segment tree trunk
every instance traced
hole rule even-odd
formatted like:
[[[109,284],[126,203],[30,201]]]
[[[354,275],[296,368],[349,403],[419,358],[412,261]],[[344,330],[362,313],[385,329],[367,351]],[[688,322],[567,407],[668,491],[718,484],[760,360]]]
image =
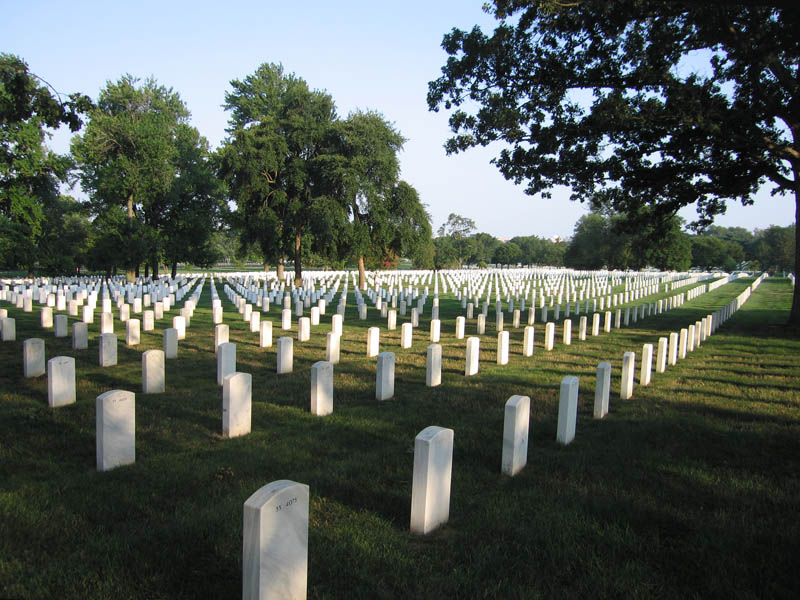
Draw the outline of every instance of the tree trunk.
[[[302,269],[301,260],[302,238],[302,234],[298,232],[295,236],[295,259],[294,263],[295,277],[295,287],[302,287]]]
[[[145,265],[145,269],[144,276],[146,280],[149,276],[150,272],[150,267],[149,263],[146,262]]]
[[[264,260],[263,266],[263,270],[265,273],[269,272],[270,264],[265,261]]]
[[[153,261],[152,268],[152,277],[154,281],[158,279],[159,277],[159,261],[156,257]]]
[[[173,261],[172,265],[171,274],[171,278],[174,280],[176,278],[177,272],[177,261]]]
[[[795,217],[795,255],[794,274],[796,279],[798,273],[798,265],[800,265],[800,226],[798,228],[800,215],[800,173],[795,169],[795,204],[796,208]],[[794,286],[792,306],[789,318],[788,324],[797,330],[800,330],[800,286],[796,281]]]
[[[140,276],[140,266],[142,265],[137,264],[135,268],[135,279],[138,279]]]
[[[367,284],[365,271],[364,256],[359,254],[358,260],[359,282],[359,288],[361,291],[365,291],[367,287]]]
[[[135,215],[134,211],[133,198],[133,192],[131,192],[128,197],[127,202],[127,214],[129,222],[129,225],[131,225]],[[129,267],[126,271],[126,279],[128,283],[133,283],[138,275],[138,265],[135,270]],[[132,232],[132,226],[131,229]]]
[[[285,271],[284,258],[280,257],[277,262],[276,269],[276,274],[279,281],[280,282],[284,281]]]

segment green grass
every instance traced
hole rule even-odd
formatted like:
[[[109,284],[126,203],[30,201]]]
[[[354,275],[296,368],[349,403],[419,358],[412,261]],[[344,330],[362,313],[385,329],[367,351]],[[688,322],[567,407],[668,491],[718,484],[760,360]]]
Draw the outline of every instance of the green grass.
[[[335,367],[334,414],[320,419],[309,414],[310,366],[324,358],[330,311],[307,344],[294,343],[294,373],[277,376],[275,348],[262,348],[226,298],[223,303],[240,370],[253,374],[253,433],[230,441],[221,437],[221,389],[217,387],[208,281],[177,360],[167,361],[167,393],[141,395],[141,352],[161,346],[161,335],[177,308],[134,348],[124,347],[124,330],[117,321],[119,366],[97,367],[99,324],[91,325],[89,351],[77,351],[39,326],[39,316],[2,304],[17,321],[17,341],[0,344],[0,598],[237,598],[241,597],[242,504],[255,490],[274,480],[289,479],[310,485],[309,598],[400,598],[677,597],[796,598],[800,593],[797,565],[800,536],[800,341],[785,329],[792,289],[786,280],[768,279],[717,333],[647,387],[636,386],[632,400],[619,401],[619,372],[624,351],[637,352],[637,384],[641,347],[716,310],[739,294],[752,280],[733,282],[669,312],[579,343],[576,318],[572,346],[563,347],[558,325],[554,352],[543,350],[544,327],[537,323],[535,356],[522,358],[522,329],[511,329],[511,362],[495,365],[494,307],[490,310],[478,377],[463,377],[465,342],[453,336],[460,303],[449,295],[442,298],[443,385],[435,389],[424,386],[430,299],[410,350],[400,351],[400,329],[390,332],[372,307],[367,321],[358,321],[351,290],[342,343],[342,363]],[[431,424],[455,430],[450,523],[425,538],[409,534],[414,435]],[[136,391],[136,464],[104,473],[96,472],[94,398],[110,388]],[[22,378],[22,339],[44,337],[48,356],[65,355],[76,357],[78,402],[72,406],[48,409],[45,378]],[[500,475],[504,402],[514,393],[531,396],[531,429],[528,466],[514,479]],[[374,401],[375,360],[366,358],[366,327],[382,324],[381,349],[397,353],[395,399],[381,403]],[[581,377],[577,437],[567,448],[555,443],[559,384],[566,374]],[[604,359],[614,365],[610,414],[601,421],[591,419],[596,367]],[[278,307],[269,312],[275,340],[280,335]],[[475,320],[467,324],[467,335],[475,335]]]

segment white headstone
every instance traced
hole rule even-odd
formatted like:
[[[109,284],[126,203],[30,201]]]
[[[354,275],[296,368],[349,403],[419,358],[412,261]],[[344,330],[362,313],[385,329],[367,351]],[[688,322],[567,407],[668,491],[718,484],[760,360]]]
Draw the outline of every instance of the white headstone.
[[[552,351],[554,347],[555,326],[555,322],[547,322],[545,326],[545,351]]]
[[[412,347],[413,335],[413,328],[412,323],[408,322],[401,325],[401,348],[406,349]]]
[[[326,361],[332,364],[338,364],[340,360],[341,342],[341,335],[333,331],[329,331],[326,336]]]
[[[576,430],[578,399],[579,379],[574,376],[567,376],[562,379],[560,389],[559,408],[556,441],[563,445],[568,445],[574,439]]]
[[[333,411],[333,376],[334,368],[332,363],[327,361],[318,361],[313,364],[311,368],[311,413],[318,416],[330,415]],[[336,335],[329,331],[329,335]]]
[[[635,352],[625,352],[623,356],[620,397],[623,400],[632,398],[634,386],[635,362]]]
[[[218,351],[220,344],[229,342],[229,326],[225,324],[216,324],[214,331],[214,342],[215,354],[218,354]]]
[[[534,350],[534,340],[535,334],[533,325],[527,325],[523,331],[523,356],[529,357],[533,356]]]
[[[428,346],[426,356],[426,386],[431,387],[439,386],[441,383],[442,361],[442,346],[439,344],[432,344]]]
[[[225,376],[223,380],[223,399],[222,432],[223,437],[230,438],[249,434],[251,430],[252,392],[252,378],[250,373],[234,372]]]
[[[236,344],[228,342],[224,342],[218,347],[217,360],[217,386],[223,386],[225,377],[236,372]]]
[[[593,416],[596,419],[602,419],[608,413],[611,379],[611,372],[612,368],[610,362],[600,362],[597,368],[597,372]]]
[[[653,351],[654,349],[653,344],[643,344],[642,361],[640,373],[640,380],[639,378],[640,385],[645,386],[649,385],[651,381]]]
[[[140,319],[128,319],[126,322],[126,345],[131,346],[138,345],[140,342]]]
[[[67,315],[59,314],[54,316],[55,326],[55,338],[62,338],[67,337],[68,333],[68,319]]]
[[[508,364],[509,358],[509,331],[499,331],[497,335],[497,352],[496,363],[499,365],[503,365]]]
[[[86,323],[80,322],[73,322],[72,345],[73,349],[80,350],[88,348],[88,327]]]
[[[452,470],[452,459],[454,430],[435,426],[429,426],[420,432],[415,439],[410,528],[411,532],[424,535],[429,533],[448,521]]]
[[[501,472],[510,476],[516,475],[527,464],[527,459],[529,432],[530,400],[529,396],[514,395],[509,398],[505,405]]]
[[[102,333],[99,338],[99,366],[103,367],[107,367],[116,365],[118,360],[117,345],[117,336],[112,333]]]
[[[31,378],[40,376],[46,374],[45,357],[45,344],[43,339],[39,338],[30,338],[23,341],[23,372],[25,378]]]
[[[250,496],[244,504],[243,517],[243,600],[265,600],[275,598],[307,598],[308,538],[309,490],[307,485],[285,480],[279,480],[266,485]]]
[[[178,334],[178,340],[183,340],[186,336],[186,316],[174,316],[172,322],[172,327],[177,330]]]
[[[366,353],[367,357],[376,357],[379,353],[379,343],[380,329],[377,327],[370,327],[367,331],[367,349]]]
[[[259,329],[259,346],[263,348],[266,347],[272,347],[273,342],[272,337],[272,322],[268,320],[264,320],[260,322]]]
[[[479,370],[479,356],[480,338],[476,337],[468,337],[466,344],[465,376],[472,376],[477,374]]]
[[[165,392],[165,354],[163,350],[157,349],[146,350],[142,355],[142,389],[144,394],[156,394]]]
[[[311,325],[309,317],[299,317],[298,322],[297,336],[298,342],[304,342],[309,341],[310,337],[310,325]]]
[[[376,399],[382,401],[391,399],[394,395],[395,354],[392,352],[381,352],[377,358],[376,383]]]
[[[48,403],[50,407],[58,407],[70,404],[75,403],[76,399],[75,370],[75,361],[74,357],[58,356],[48,360],[47,365],[48,387]]]
[[[289,337],[280,337],[277,341],[277,374],[284,374],[291,373],[293,369],[293,338]]]
[[[110,390],[96,397],[96,456],[97,470],[102,472],[121,466],[135,463],[135,393],[121,390]]]
[[[441,321],[438,319],[431,319],[430,324],[430,341],[433,343],[438,343],[440,338],[441,326]]]

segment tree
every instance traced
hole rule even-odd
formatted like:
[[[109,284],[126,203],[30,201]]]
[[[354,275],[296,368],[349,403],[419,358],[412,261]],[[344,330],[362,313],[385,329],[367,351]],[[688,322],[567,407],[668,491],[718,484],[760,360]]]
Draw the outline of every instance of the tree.
[[[458,267],[461,268],[464,260],[469,255],[468,250],[470,244],[469,239],[470,234],[475,230],[476,226],[474,220],[452,213],[451,213],[446,221],[439,229],[438,233],[439,237],[449,236],[452,240],[455,251]]]
[[[773,269],[781,271],[791,270],[793,263],[793,258],[796,254],[795,242],[796,238],[796,225],[788,227],[781,227],[772,225],[765,230],[756,232],[753,248],[753,257],[761,263],[762,268]]]
[[[496,249],[492,259],[495,264],[506,264],[504,265],[517,264],[522,258],[522,251],[516,243],[510,241],[505,243],[501,243]]]
[[[243,245],[256,244],[260,247],[265,263],[277,262],[279,279],[283,277],[284,257],[293,256],[296,284],[301,284],[303,237],[310,229],[315,217],[329,209],[320,184],[318,161],[336,116],[334,102],[327,93],[310,90],[306,82],[292,74],[285,74],[282,65],[265,63],[243,80],[231,80],[232,91],[226,93],[224,108],[230,112],[228,136],[219,153],[219,172],[237,206],[237,224],[241,231]]]
[[[743,248],[735,242],[727,241],[719,237],[707,235],[699,235],[691,238],[691,244],[692,266],[698,267],[707,270],[718,268],[728,271],[733,271],[744,258]]]
[[[526,185],[527,193],[548,196],[553,185],[570,185],[574,199],[610,206],[627,216],[629,224],[638,225],[649,219],[656,240],[680,207],[698,203],[698,228],[707,225],[734,199],[750,205],[757,190],[768,181],[776,193],[793,195],[800,212],[800,87],[798,79],[800,8],[726,2],[690,3],[641,0],[559,2],[553,1],[495,0],[490,10],[501,22],[490,37],[476,27],[470,33],[455,29],[444,37],[443,47],[450,56],[440,78],[429,84],[429,109],[455,108],[449,122],[455,135],[445,144],[449,153],[502,140],[509,145],[493,160],[505,177]],[[800,290],[795,290],[790,322],[800,325]]]
[[[338,226],[348,231],[346,242],[347,252],[356,258],[359,272],[359,288],[364,289],[366,285],[365,256],[375,254],[380,262],[397,230],[392,225],[393,216],[398,216],[392,211],[393,195],[400,168],[397,155],[406,139],[378,113],[356,111],[343,121],[337,121],[332,124],[327,152],[322,154],[317,162],[318,170],[331,196],[338,199],[345,211],[348,220]]]
[[[224,191],[221,182],[217,179],[210,161],[210,154],[207,140],[200,135],[196,128],[181,123],[177,128],[175,140],[177,151],[175,160],[176,176],[167,196],[159,227],[162,234],[164,258],[172,267],[172,277],[175,278],[178,262],[185,261],[199,266],[210,267],[222,257],[212,238],[213,233],[220,228],[226,207],[223,201]],[[152,256],[153,274],[157,274],[158,256]]]
[[[467,260],[470,264],[487,263],[492,262],[495,250],[502,242],[490,234],[481,232],[471,236],[471,252]]]
[[[25,266],[31,274],[40,255],[39,251],[45,217],[45,205],[59,202],[58,184],[65,181],[71,165],[69,158],[52,153],[45,144],[49,129],[55,129],[64,124],[76,132],[82,125],[81,115],[91,106],[91,101],[83,94],[72,94],[66,99],[28,69],[28,65],[16,56],[0,52],[0,246],[2,250],[2,261],[6,267]]]
[[[80,168],[79,179],[84,190],[89,194],[94,214],[99,215],[114,207],[125,206],[127,219],[121,237],[125,244],[117,250],[123,252],[119,258],[127,268],[127,279],[132,282],[139,264],[158,255],[156,247],[160,242],[158,227],[163,222],[172,187],[177,176],[178,128],[188,121],[189,112],[177,93],[148,79],[137,87],[138,79],[126,74],[116,83],[109,82],[100,93],[96,106],[89,112],[89,121],[82,136],[76,136],[72,142],[72,152]]]

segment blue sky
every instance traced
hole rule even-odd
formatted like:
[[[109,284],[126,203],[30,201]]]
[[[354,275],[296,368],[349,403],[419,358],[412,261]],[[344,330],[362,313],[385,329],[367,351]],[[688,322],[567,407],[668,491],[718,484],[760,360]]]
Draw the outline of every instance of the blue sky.
[[[521,187],[505,180],[490,163],[493,149],[475,149],[457,156],[446,156],[442,146],[449,132],[446,113],[429,113],[426,103],[427,82],[438,77],[446,56],[439,43],[450,28],[493,27],[493,19],[481,11],[482,0],[445,0],[389,2],[349,0],[294,3],[267,1],[218,2],[173,0],[129,2],[2,0],[0,51],[19,55],[33,71],[63,93],[79,91],[95,98],[108,80],[115,81],[126,72],[142,78],[150,76],[178,92],[192,113],[192,124],[216,147],[224,140],[228,114],[221,108],[230,80],[243,78],[265,62],[278,62],[317,89],[331,93],[341,117],[356,109],[379,110],[408,139],[401,156],[403,178],[417,188],[432,217],[435,231],[452,212],[474,219],[478,229],[504,239],[519,235],[568,236],[585,209],[582,204],[569,201],[567,191],[558,189],[550,201],[525,195]],[[717,219],[719,225],[765,228],[772,224],[785,226],[794,222],[794,204],[790,197],[771,197],[764,191],[753,207],[729,206],[727,215]],[[69,135],[59,132],[51,139],[54,150],[67,151]],[[691,221],[694,213],[689,209],[683,216]]]

